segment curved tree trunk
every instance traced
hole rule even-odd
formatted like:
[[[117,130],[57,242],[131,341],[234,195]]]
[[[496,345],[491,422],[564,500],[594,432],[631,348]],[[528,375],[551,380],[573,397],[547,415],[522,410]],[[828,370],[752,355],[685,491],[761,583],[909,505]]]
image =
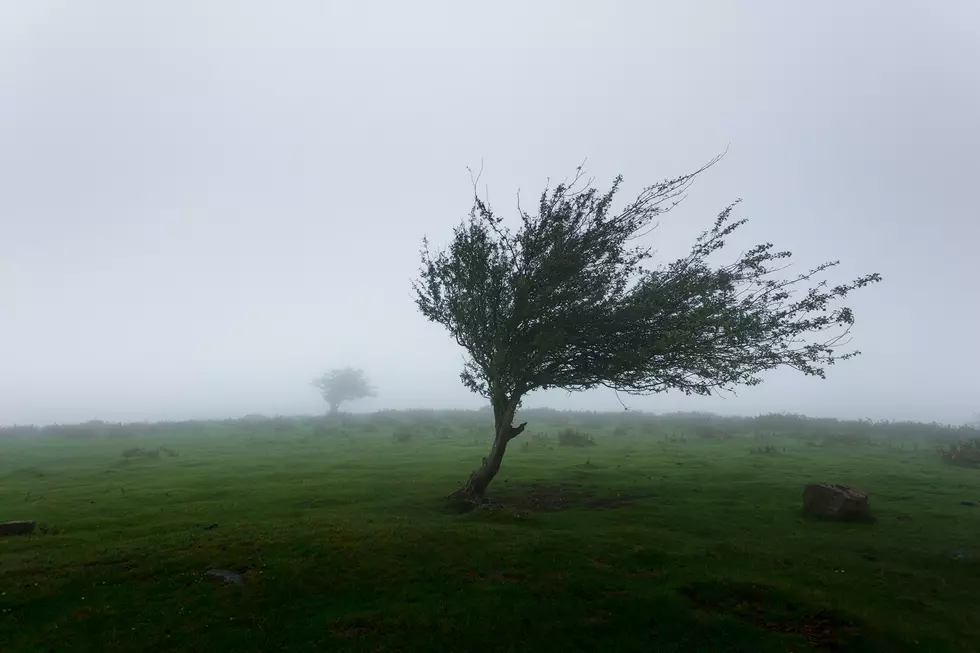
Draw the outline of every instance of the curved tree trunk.
[[[519,398],[505,402],[494,402],[495,428],[495,436],[489,455],[483,459],[482,465],[471,473],[467,481],[457,490],[448,497],[450,505],[460,510],[471,509],[485,502],[485,491],[498,472],[508,443],[523,432],[526,426],[525,422],[514,428],[513,420]]]

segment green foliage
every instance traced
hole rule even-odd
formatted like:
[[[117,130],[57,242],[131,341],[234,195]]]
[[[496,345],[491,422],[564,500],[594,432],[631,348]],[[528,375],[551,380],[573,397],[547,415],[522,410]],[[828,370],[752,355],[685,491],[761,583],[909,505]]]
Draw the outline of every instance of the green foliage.
[[[827,435],[823,440],[821,446],[832,446],[836,445],[849,446],[875,446],[875,441],[869,437],[860,433],[849,432],[845,433],[838,433]]]
[[[939,453],[942,460],[947,464],[972,468],[980,469],[980,437],[976,437],[969,440],[965,440],[954,443],[946,447],[941,446],[937,447]]]
[[[393,441],[397,443],[406,443],[412,440],[415,434],[411,429],[404,427],[400,427],[395,430],[392,435]]]
[[[694,436],[700,439],[711,440],[725,440],[730,439],[735,436],[729,431],[712,422],[709,421],[692,426],[692,432]]]
[[[340,406],[343,402],[376,396],[376,389],[371,386],[363,370],[350,367],[331,370],[313,381],[312,385],[320,390],[324,399],[330,407],[330,414],[337,414]]]
[[[581,447],[594,446],[597,444],[594,438],[575,429],[571,428],[562,429],[558,434],[558,442],[559,446],[566,446]]]
[[[466,651],[476,642],[487,651],[644,651],[655,650],[774,653],[835,650],[852,652],[973,651],[980,636],[975,596],[980,579],[976,533],[980,499],[980,473],[943,464],[933,448],[805,447],[810,435],[864,428],[876,438],[967,439],[966,432],[925,424],[818,420],[792,416],[741,418],[699,415],[560,413],[571,428],[594,434],[601,447],[532,447],[503,472],[492,499],[501,507],[454,517],[440,511],[432,496],[465,471],[471,430],[487,413],[439,411],[430,414],[454,430],[452,439],[392,445],[392,426],[368,433],[374,415],[359,415],[346,426],[352,438],[309,438],[314,418],[297,418],[294,436],[277,435],[271,420],[246,426],[237,420],[124,425],[113,434],[74,439],[46,435],[0,439],[0,514],[39,521],[34,536],[1,540],[0,650],[7,651]],[[868,490],[878,523],[872,529],[803,520],[798,515],[803,485],[826,480],[852,483]],[[660,446],[663,432],[685,433],[705,419],[737,434],[727,442],[689,437],[686,445]],[[180,450],[180,457],[150,464],[115,465],[123,448],[160,444]],[[203,572],[216,567],[244,573],[245,587],[210,582]],[[787,445],[783,456],[746,456],[749,445]],[[830,626],[840,637],[837,649],[807,640]],[[621,422],[633,426],[633,438],[617,442],[609,434]],[[412,416],[396,411],[387,415],[410,428]],[[616,508],[603,498],[628,497]],[[756,431],[771,439],[757,444]]]
[[[147,455],[147,451],[140,447],[133,447],[122,450],[121,456],[125,459],[139,457]]]
[[[850,308],[833,305],[854,290],[880,280],[878,273],[866,275],[846,284],[829,287],[821,274],[838,263],[830,261],[791,278],[778,277],[792,255],[765,242],[745,251],[728,264],[714,265],[708,259],[723,250],[727,239],[747,221],[732,219],[734,204],[721,211],[711,228],[697,238],[688,256],[651,269],[643,265],[652,257],[652,248],[635,243],[672,207],[703,169],[647,187],[629,204],[615,212],[612,203],[623,179],[619,176],[604,194],[583,180],[581,168],[573,180],[542,192],[535,215],[519,209],[520,224],[513,232],[482,198],[476,197],[468,219],[458,226],[447,249],[432,251],[424,239],[420,275],[413,285],[418,308],[426,318],[444,326],[468,355],[460,378],[467,387],[490,399],[498,416],[532,390],[552,388],[579,390],[601,386],[636,393],[656,393],[673,389],[701,395],[761,381],[759,373],[784,365],[821,378],[826,367],[860,352],[837,353],[855,318]],[[793,297],[797,287],[810,284],[800,297]]]
[[[620,424],[614,428],[612,435],[616,438],[621,438],[628,437],[631,433],[630,427],[628,425]]]
[[[721,432],[761,440],[780,437],[802,441],[865,444],[869,440],[913,447],[916,441],[928,442],[932,447],[980,438],[980,428],[905,421],[844,420],[833,418],[817,418],[785,413],[766,414],[753,417],[723,416],[700,412],[646,413],[641,411],[617,412],[613,421],[609,413],[562,411],[545,408],[531,408],[521,410],[522,418],[561,428],[569,426],[599,432],[628,427],[634,436],[659,438],[664,434]],[[76,440],[153,440],[155,445],[163,436],[170,440],[191,440],[219,436],[265,436],[282,429],[285,436],[317,433],[339,435],[342,430],[364,434],[390,431],[402,425],[418,430],[444,433],[448,427],[457,439],[486,438],[486,411],[468,410],[387,410],[368,414],[328,416],[200,420],[151,423],[108,423],[68,425],[0,427],[0,441]],[[548,435],[538,432],[531,435],[532,441],[549,441]],[[282,428],[287,422],[293,428]]]
[[[158,459],[160,458],[160,450],[148,450],[138,447],[137,447],[124,450],[121,455],[126,460],[137,458]]]
[[[123,450],[121,454],[124,460],[129,460],[139,458],[151,459],[155,460],[160,459],[161,454],[165,454],[169,457],[177,457],[178,453],[174,450],[170,448],[161,446],[154,449],[147,449],[140,447],[131,447]]]

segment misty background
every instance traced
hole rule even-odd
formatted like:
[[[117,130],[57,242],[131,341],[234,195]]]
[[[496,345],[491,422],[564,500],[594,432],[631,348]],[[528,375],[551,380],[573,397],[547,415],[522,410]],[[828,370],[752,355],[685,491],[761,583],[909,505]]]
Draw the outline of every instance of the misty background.
[[[327,408],[309,380],[334,366],[361,366],[380,391],[377,398],[346,404],[343,409],[480,407],[484,402],[459,382],[463,353],[442,329],[417,314],[411,289],[423,235],[441,246],[472,205],[468,166],[480,168],[495,210],[516,219],[516,192],[530,204],[548,181],[570,175],[583,160],[601,188],[623,173],[622,203],[660,179],[689,172],[730,146],[729,154],[695,183],[687,200],[646,238],[663,262],[683,254],[726,204],[744,197],[736,215],[751,219],[729,252],[766,240],[794,252],[797,269],[840,258],[831,282],[878,271],[885,282],[854,294],[854,341],[863,356],[829,369],[826,382],[783,369],[735,397],[689,398],[679,393],[621,398],[631,409],[746,414],[787,411],[822,416],[962,422],[978,410],[980,215],[973,193],[980,168],[980,3],[837,1],[815,5],[781,2],[448,2],[4,1],[0,13],[0,424],[319,413]],[[524,405],[587,410],[623,410],[613,391],[534,393]]]

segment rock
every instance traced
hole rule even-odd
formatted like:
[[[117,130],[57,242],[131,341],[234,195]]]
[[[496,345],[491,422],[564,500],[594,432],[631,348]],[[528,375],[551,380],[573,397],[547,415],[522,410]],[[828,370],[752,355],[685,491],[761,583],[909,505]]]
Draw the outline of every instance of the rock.
[[[212,569],[205,572],[205,575],[214,578],[226,581],[227,582],[242,585],[244,584],[244,575],[230,570]]]
[[[864,491],[846,485],[838,484],[819,483],[807,485],[803,494],[803,508],[805,514],[818,518],[839,521],[872,521],[867,495]]]
[[[25,520],[23,521],[13,521],[0,524],[0,536],[7,536],[32,534],[36,527],[36,521],[30,520]]]

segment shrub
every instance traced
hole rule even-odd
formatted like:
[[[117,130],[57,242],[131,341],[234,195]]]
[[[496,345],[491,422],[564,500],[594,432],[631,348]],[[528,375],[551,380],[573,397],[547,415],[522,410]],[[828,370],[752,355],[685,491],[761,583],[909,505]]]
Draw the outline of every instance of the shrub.
[[[937,446],[937,450],[943,462],[951,465],[975,468],[980,468],[980,438],[973,438],[951,444],[948,448],[943,446]]]
[[[846,445],[850,446],[865,445],[872,443],[869,437],[847,432],[846,434],[833,434],[826,437],[821,444],[826,445]]]
[[[175,457],[179,455],[175,450],[165,447],[160,447],[151,450],[140,447],[134,447],[123,450],[121,456],[127,461],[136,458],[157,459],[161,458],[161,454],[165,454],[169,457]]]
[[[579,432],[572,428],[568,428],[559,432],[558,437],[558,444],[561,446],[573,446],[580,447],[593,446],[597,444],[591,436]]]
[[[433,429],[433,433],[437,439],[443,440],[447,440],[451,438],[453,433],[449,427],[443,425],[439,425]]]
[[[620,438],[629,436],[631,432],[629,427],[621,424],[616,426],[612,433],[613,437]]]
[[[410,441],[413,439],[414,435],[413,431],[405,427],[401,427],[394,430],[392,438],[395,443],[405,443]]]
[[[721,426],[713,424],[699,424],[692,427],[693,434],[699,439],[712,440],[728,440],[734,436]]]
[[[750,449],[750,453],[755,454],[771,454],[778,453],[778,449],[775,445],[767,444],[766,445]]]
[[[127,461],[136,458],[160,459],[160,449],[150,450],[144,449],[140,447],[135,447],[133,448],[129,448],[124,450],[121,455]]]

